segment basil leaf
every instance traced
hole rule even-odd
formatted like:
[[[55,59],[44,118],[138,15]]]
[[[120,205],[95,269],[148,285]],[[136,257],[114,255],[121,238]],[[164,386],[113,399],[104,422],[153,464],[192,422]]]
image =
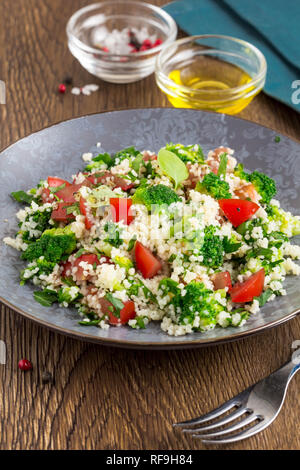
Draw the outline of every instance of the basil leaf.
[[[273,291],[270,289],[268,289],[262,293],[259,297],[254,297],[255,300],[258,300],[259,304],[260,308],[261,307],[266,304],[266,303],[271,296],[273,295]]]
[[[11,195],[16,201],[22,203],[29,204],[33,201],[34,197],[30,195],[23,191],[19,191],[15,192],[12,192]]]
[[[228,159],[227,153],[222,153],[220,156],[220,162],[218,171],[217,176],[221,177],[219,176],[223,175],[225,178],[226,172],[226,171]]]
[[[162,171],[168,176],[174,180],[175,184],[175,189],[177,189],[180,183],[187,179],[189,175],[188,171],[185,164],[183,162],[177,155],[163,148],[159,151],[158,156],[158,163]]]
[[[53,303],[58,301],[58,295],[56,291],[54,291],[47,289],[42,290],[44,291],[35,291],[33,295],[35,300],[43,306],[48,307],[50,307]]]

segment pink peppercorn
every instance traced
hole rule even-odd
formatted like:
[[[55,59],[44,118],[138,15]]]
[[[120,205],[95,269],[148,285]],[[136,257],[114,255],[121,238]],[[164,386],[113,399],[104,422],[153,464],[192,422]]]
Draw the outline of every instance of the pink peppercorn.
[[[26,359],[21,359],[18,364],[19,369],[23,371],[27,371],[32,369],[33,367],[30,361]]]
[[[163,41],[161,41],[163,40],[158,38],[155,42],[154,41],[153,47],[156,47],[162,44]]]
[[[59,93],[64,94],[66,91],[66,85],[62,83],[62,84],[59,85],[58,89]]]

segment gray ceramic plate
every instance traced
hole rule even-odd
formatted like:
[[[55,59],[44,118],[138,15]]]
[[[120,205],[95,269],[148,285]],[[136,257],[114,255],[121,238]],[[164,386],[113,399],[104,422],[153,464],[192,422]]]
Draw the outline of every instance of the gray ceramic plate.
[[[17,229],[15,214],[19,206],[8,195],[13,191],[29,188],[36,185],[39,180],[51,175],[56,175],[67,178],[83,167],[81,154],[88,151],[99,153],[96,144],[101,141],[103,150],[113,152],[133,144],[140,149],[157,150],[167,142],[200,143],[205,152],[219,145],[225,145],[234,148],[239,161],[243,161],[249,170],[257,169],[264,171],[274,178],[278,185],[278,195],[283,207],[296,213],[300,205],[300,144],[282,135],[280,142],[275,144],[276,132],[246,121],[219,114],[204,113],[199,111],[175,109],[139,109],[87,116],[58,124],[26,137],[3,151],[0,157],[1,190],[0,199],[0,241],[6,236],[13,236]],[[164,349],[194,347],[235,340],[281,323],[295,316],[300,311],[300,298],[299,279],[290,276],[286,283],[288,295],[266,305],[259,314],[253,315],[242,328],[217,328],[213,331],[181,337],[170,337],[160,330],[159,325],[152,323],[147,329],[138,331],[125,327],[111,328],[107,331],[94,327],[84,327],[77,324],[78,318],[75,311],[56,307],[44,308],[33,300],[33,289],[31,285],[19,287],[19,272],[23,265],[16,251],[0,242],[0,299],[13,309],[47,327],[78,338],[103,344],[123,347],[153,349]]]

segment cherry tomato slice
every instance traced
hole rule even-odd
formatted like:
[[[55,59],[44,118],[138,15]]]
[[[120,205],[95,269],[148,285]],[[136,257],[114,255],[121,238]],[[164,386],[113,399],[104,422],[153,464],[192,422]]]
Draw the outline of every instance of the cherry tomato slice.
[[[232,287],[231,276],[228,270],[224,272],[219,272],[212,275],[211,279],[214,285],[214,290],[223,289],[226,287],[228,287],[229,292],[230,291]]]
[[[151,252],[148,248],[144,247],[138,240],[135,244],[135,256],[137,269],[140,271],[145,279],[154,277],[162,267],[161,263]]]
[[[94,222],[92,216],[87,209],[86,205],[86,201],[82,196],[80,199],[80,213],[85,216],[85,225],[87,230],[90,230],[94,224]]]
[[[59,222],[68,222],[75,219],[75,216],[71,213],[72,214],[67,214],[67,207],[72,205],[72,203],[71,203],[62,202],[58,203],[57,209],[53,210],[51,216],[52,219]]]
[[[111,198],[110,201],[111,208],[113,221],[116,222],[122,221],[126,224],[129,225],[134,219],[130,212],[130,209],[132,205],[132,201],[131,199],[119,198]]]
[[[82,281],[83,280],[87,280],[92,276],[88,275],[88,276],[84,275],[84,269],[80,264],[81,262],[85,262],[93,266],[95,264],[98,266],[100,263],[98,256],[95,254],[83,254],[74,261],[73,266],[73,267],[77,267],[77,272],[76,270],[75,276],[76,280]]]
[[[49,187],[58,187],[64,184],[67,186],[68,186],[72,185],[67,181],[63,179],[56,177],[51,177],[49,176],[47,180]]]
[[[124,303],[124,307],[120,312],[120,318],[116,317],[111,310],[112,306],[113,307],[111,303],[106,299],[102,297],[99,301],[103,314],[105,314],[109,316],[109,323],[112,325],[127,324],[130,319],[134,319],[136,315],[134,302],[130,300],[129,300]]]
[[[253,300],[254,297],[259,297],[263,291],[265,276],[265,272],[263,267],[262,269],[255,273],[242,283],[236,283],[232,288],[230,293],[232,302],[239,303],[249,302]]]
[[[227,218],[232,224],[235,227],[239,226],[242,223],[250,219],[260,207],[257,204],[251,201],[238,199],[220,199],[218,202],[221,209],[224,213]]]

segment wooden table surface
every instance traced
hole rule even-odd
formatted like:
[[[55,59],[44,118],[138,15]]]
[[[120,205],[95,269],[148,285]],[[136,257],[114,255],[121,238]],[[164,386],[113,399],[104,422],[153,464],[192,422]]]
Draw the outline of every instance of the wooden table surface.
[[[290,358],[292,341],[300,338],[300,316],[278,327],[242,341],[215,347],[184,351],[154,352],[122,350],[88,344],[54,333],[28,320],[1,304],[0,339],[7,343],[7,364],[0,366],[0,449],[205,449],[201,442],[182,435],[172,429],[172,423],[207,412],[271,372]],[[148,106],[168,106],[168,102],[156,86],[153,76],[134,84],[122,85],[108,84],[90,76],[72,57],[67,48],[65,32],[66,21],[73,11],[91,2],[84,0],[2,0],[0,6],[0,78],[7,83],[7,105],[0,105],[0,146],[3,148],[30,133],[56,122],[90,113],[116,109]],[[300,449],[299,422],[299,398],[300,374],[292,381],[284,406],[277,420],[265,431],[247,440],[225,447],[229,449]],[[296,139],[300,136],[300,115],[261,93],[240,115],[255,122],[272,127]],[[99,83],[101,89],[90,97],[73,95],[57,96],[57,87],[66,75],[72,75],[75,84]],[[28,357],[34,365],[33,371],[25,374],[17,369],[18,359]],[[56,381],[52,384],[42,384],[43,371],[51,371]],[[158,0],[152,2],[160,5],[167,2]]]

